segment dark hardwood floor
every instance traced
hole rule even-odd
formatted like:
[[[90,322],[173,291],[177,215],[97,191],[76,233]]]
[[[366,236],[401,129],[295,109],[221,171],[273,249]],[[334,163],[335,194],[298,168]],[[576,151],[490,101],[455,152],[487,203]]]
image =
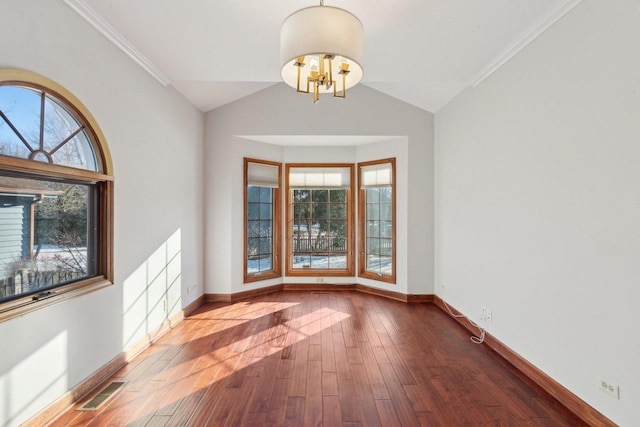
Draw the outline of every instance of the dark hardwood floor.
[[[245,302],[205,304],[117,373],[110,381],[126,381],[124,387],[98,411],[76,412],[77,405],[64,413],[50,425],[57,426],[206,426],[575,426],[583,424],[541,391],[523,381],[511,368],[483,346],[471,342],[467,331],[433,304],[408,304],[348,290],[329,293],[289,291],[254,298]]]

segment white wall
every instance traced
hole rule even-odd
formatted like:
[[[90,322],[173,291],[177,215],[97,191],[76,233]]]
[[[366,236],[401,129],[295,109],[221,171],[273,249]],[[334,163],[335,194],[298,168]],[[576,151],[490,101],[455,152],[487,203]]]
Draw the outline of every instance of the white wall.
[[[366,281],[370,286],[410,294],[433,294],[433,115],[363,86],[359,86],[350,91],[345,100],[325,96],[315,106],[310,97],[299,94],[284,84],[279,84],[210,112],[206,116],[205,178],[206,185],[206,292],[217,294],[235,293],[283,282],[296,283],[315,282],[315,278],[290,277],[243,285],[242,265],[243,237],[242,160],[244,156],[291,163],[302,162],[356,162],[374,159],[376,155],[398,158],[397,170],[399,181],[406,186],[398,191],[398,244],[401,249],[397,258],[403,257],[398,266],[398,284],[391,285],[375,281]],[[237,135],[328,135],[389,137],[387,141],[367,145],[339,147],[280,146],[245,140]],[[356,277],[332,278],[328,283],[355,283]]]
[[[203,223],[203,168],[204,116],[170,87],[164,88],[60,1],[4,0],[0,17],[0,67],[25,69],[39,73],[63,85],[85,104],[102,128],[110,148],[115,170],[115,285],[99,291],[0,324],[0,426],[17,425],[42,409],[94,372],[203,293],[202,235]],[[169,301],[169,312],[163,312],[163,298]]]
[[[436,293],[476,321],[482,304],[493,309],[493,322],[485,323],[489,332],[615,422],[626,426],[637,425],[640,414],[640,344],[635,313],[640,296],[639,276],[640,242],[640,56],[637,49],[640,38],[640,3],[632,0],[610,2],[586,0],[479,86],[468,90],[435,115],[436,211]],[[620,400],[616,400],[598,389],[600,377],[620,386]]]

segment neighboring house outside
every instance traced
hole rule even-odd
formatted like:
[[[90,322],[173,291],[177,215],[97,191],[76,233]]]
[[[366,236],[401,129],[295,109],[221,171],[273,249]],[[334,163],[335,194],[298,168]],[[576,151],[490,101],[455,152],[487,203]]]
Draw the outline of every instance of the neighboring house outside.
[[[35,205],[46,197],[56,197],[61,192],[52,190],[44,183],[37,180],[0,176],[0,297],[4,296],[4,285],[8,278],[12,278],[22,269],[26,268],[29,262],[33,260],[35,253],[34,249],[36,237],[35,216]]]

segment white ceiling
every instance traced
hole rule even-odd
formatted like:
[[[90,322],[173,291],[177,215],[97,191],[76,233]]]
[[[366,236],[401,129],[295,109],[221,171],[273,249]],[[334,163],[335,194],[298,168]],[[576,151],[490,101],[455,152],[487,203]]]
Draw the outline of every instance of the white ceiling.
[[[320,3],[309,0],[62,0],[82,16],[165,85],[170,84],[202,111],[210,110],[280,82],[279,33],[282,21],[298,9]],[[364,75],[362,84],[431,112],[437,111],[463,89],[480,81],[582,0],[325,0],[325,5],[343,8],[355,14],[363,24],[365,35]]]

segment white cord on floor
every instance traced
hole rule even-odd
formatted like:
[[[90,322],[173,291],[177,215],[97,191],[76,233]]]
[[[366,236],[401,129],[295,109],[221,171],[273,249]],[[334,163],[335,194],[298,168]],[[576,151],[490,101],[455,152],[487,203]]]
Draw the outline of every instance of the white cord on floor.
[[[472,336],[470,338],[471,341],[477,344],[483,344],[485,337],[485,329],[480,326],[474,322],[466,316],[461,314],[455,314],[443,298],[442,301],[452,317],[457,318],[464,318],[475,328],[479,329],[480,333],[480,337]]]

